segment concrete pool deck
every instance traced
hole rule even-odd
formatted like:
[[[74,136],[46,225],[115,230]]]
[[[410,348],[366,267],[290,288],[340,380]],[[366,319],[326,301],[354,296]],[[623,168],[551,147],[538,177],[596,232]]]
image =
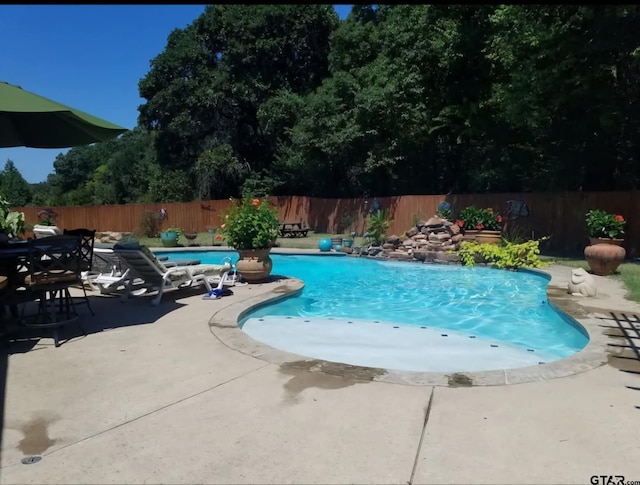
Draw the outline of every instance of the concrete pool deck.
[[[54,349],[51,339],[43,338],[35,344],[12,343],[7,376],[0,479],[2,483],[590,483],[591,475],[624,475],[626,480],[640,480],[640,362],[622,335],[631,334],[637,349],[640,306],[621,297],[625,292],[617,279],[596,277],[599,297],[579,300],[552,288],[566,284],[571,269],[559,266],[547,268],[552,277],[550,296],[579,317],[591,319],[602,340],[605,359],[588,371],[524,384],[485,386],[455,378],[438,385],[402,385],[375,381],[376,373],[295,359],[275,364],[264,359],[277,356],[266,346],[257,358],[228,347],[214,333],[225,326],[213,317],[246,299],[258,303],[267,291],[276,297],[296,288],[295,279],[233,288],[234,295],[219,300],[202,300],[202,290],[167,291],[160,306],[152,307],[147,296],[126,300],[91,294],[95,318],[83,308],[83,323],[89,336],[75,338]],[[23,456],[42,455],[41,462],[23,466]]]

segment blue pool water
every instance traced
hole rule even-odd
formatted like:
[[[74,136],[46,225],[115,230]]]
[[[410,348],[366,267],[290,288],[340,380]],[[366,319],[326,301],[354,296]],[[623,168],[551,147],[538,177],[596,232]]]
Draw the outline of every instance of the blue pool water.
[[[563,358],[580,350],[589,342],[586,332],[568,317],[550,306],[546,296],[547,278],[532,272],[512,272],[483,267],[466,267],[386,261],[358,258],[305,255],[284,255],[272,254],[273,266],[272,274],[296,277],[306,282],[301,296],[286,299],[278,303],[262,307],[248,315],[244,320],[278,316],[304,318],[356,319],[360,322],[391,322],[413,327],[447,329],[465,335],[502,342],[519,348],[542,353],[549,359]],[[172,259],[201,259],[203,263],[219,263],[228,255],[236,262],[239,253],[223,251],[187,252],[162,253]]]

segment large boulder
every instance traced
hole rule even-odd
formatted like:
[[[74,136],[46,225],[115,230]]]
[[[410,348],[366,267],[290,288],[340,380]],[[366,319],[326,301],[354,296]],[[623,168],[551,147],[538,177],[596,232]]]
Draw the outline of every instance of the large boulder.
[[[415,227],[412,228],[406,231],[406,236],[409,238],[411,238],[419,234],[419,230]]]
[[[444,220],[439,217],[439,216],[435,215],[429,219],[425,222],[425,226],[429,228],[436,227],[440,227],[444,225]]]
[[[104,231],[106,232],[96,232],[95,237],[95,242],[98,243],[108,244],[112,243],[116,243],[120,241],[125,237],[131,236],[133,233],[127,232]]]

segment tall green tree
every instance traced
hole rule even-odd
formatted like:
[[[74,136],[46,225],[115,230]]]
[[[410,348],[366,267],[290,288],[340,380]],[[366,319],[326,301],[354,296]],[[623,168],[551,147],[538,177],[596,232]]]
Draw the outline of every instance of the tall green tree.
[[[522,164],[522,186],[535,190],[546,188],[597,190],[637,187],[640,173],[638,166],[639,144],[635,135],[640,127],[639,104],[640,100],[639,63],[640,41],[636,35],[640,26],[640,7],[636,5],[556,5],[543,8],[520,5],[507,5],[498,7],[492,19],[495,31],[488,55],[496,67],[493,73],[494,95],[492,101],[501,117],[511,129],[513,148],[526,155]]]
[[[311,173],[307,190],[317,196],[383,195],[438,192],[464,189],[465,176],[482,149],[481,137],[484,130],[480,107],[490,92],[489,65],[483,52],[490,35],[489,17],[493,7],[403,5],[355,9],[332,37],[331,66],[332,74],[315,93],[306,98],[306,108],[291,132],[291,143],[279,153],[279,162],[300,176]]]
[[[283,89],[301,95],[312,92],[328,74],[329,38],[339,21],[331,5],[216,5],[208,7],[197,20],[186,28],[175,30],[169,37],[166,49],[152,61],[151,70],[139,83],[141,97],[147,100],[140,108],[140,124],[157,132],[158,161],[163,167],[193,175],[197,161],[206,153],[215,153],[216,147],[229,146],[239,164],[230,164],[225,174],[225,166],[216,167],[216,173],[223,178],[232,179],[238,176],[237,166],[247,167],[248,173],[259,173],[272,165],[279,135],[273,136],[273,125],[266,127],[271,120],[258,117],[261,106]],[[238,188],[230,185],[225,194],[237,195]],[[202,173],[203,161],[197,173]]]
[[[113,140],[86,146],[74,147],[65,154],[59,154],[54,163],[54,173],[49,176],[46,183],[46,195],[39,195],[38,199],[45,205],[70,205],[122,204],[127,203],[154,201],[150,189],[153,177],[157,176],[157,164],[153,133],[141,127],[137,127]]]
[[[4,196],[5,200],[13,207],[23,207],[29,205],[32,199],[31,186],[23,177],[12,160],[7,160],[4,168],[0,174],[0,191]]]
[[[138,201],[175,201],[255,194],[343,197],[456,192],[631,189],[640,187],[640,44],[640,5],[355,5],[346,20],[339,22],[331,5],[213,5],[185,29],[175,29],[138,86],[145,103],[140,108],[139,127],[113,141],[74,149],[56,159],[52,176],[35,197],[50,204],[124,203]]]
[[[103,159],[101,164],[95,169],[91,176],[89,191],[91,195],[93,204],[122,204],[145,201],[149,199],[149,190],[152,175],[157,166],[156,153],[154,145],[154,133],[140,127],[136,128],[123,134],[113,145],[113,152],[107,157]]]

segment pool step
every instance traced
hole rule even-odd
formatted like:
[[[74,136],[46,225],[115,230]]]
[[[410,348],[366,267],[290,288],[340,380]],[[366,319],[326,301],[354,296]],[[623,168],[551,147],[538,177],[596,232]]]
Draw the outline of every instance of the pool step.
[[[244,324],[242,329],[253,338],[275,348],[308,357],[349,364],[405,371],[419,371],[450,372],[496,370],[535,366],[560,358],[532,348],[525,348],[506,342],[492,340],[456,331],[434,327],[405,325],[378,321],[320,317],[263,316],[259,318],[250,318]]]

